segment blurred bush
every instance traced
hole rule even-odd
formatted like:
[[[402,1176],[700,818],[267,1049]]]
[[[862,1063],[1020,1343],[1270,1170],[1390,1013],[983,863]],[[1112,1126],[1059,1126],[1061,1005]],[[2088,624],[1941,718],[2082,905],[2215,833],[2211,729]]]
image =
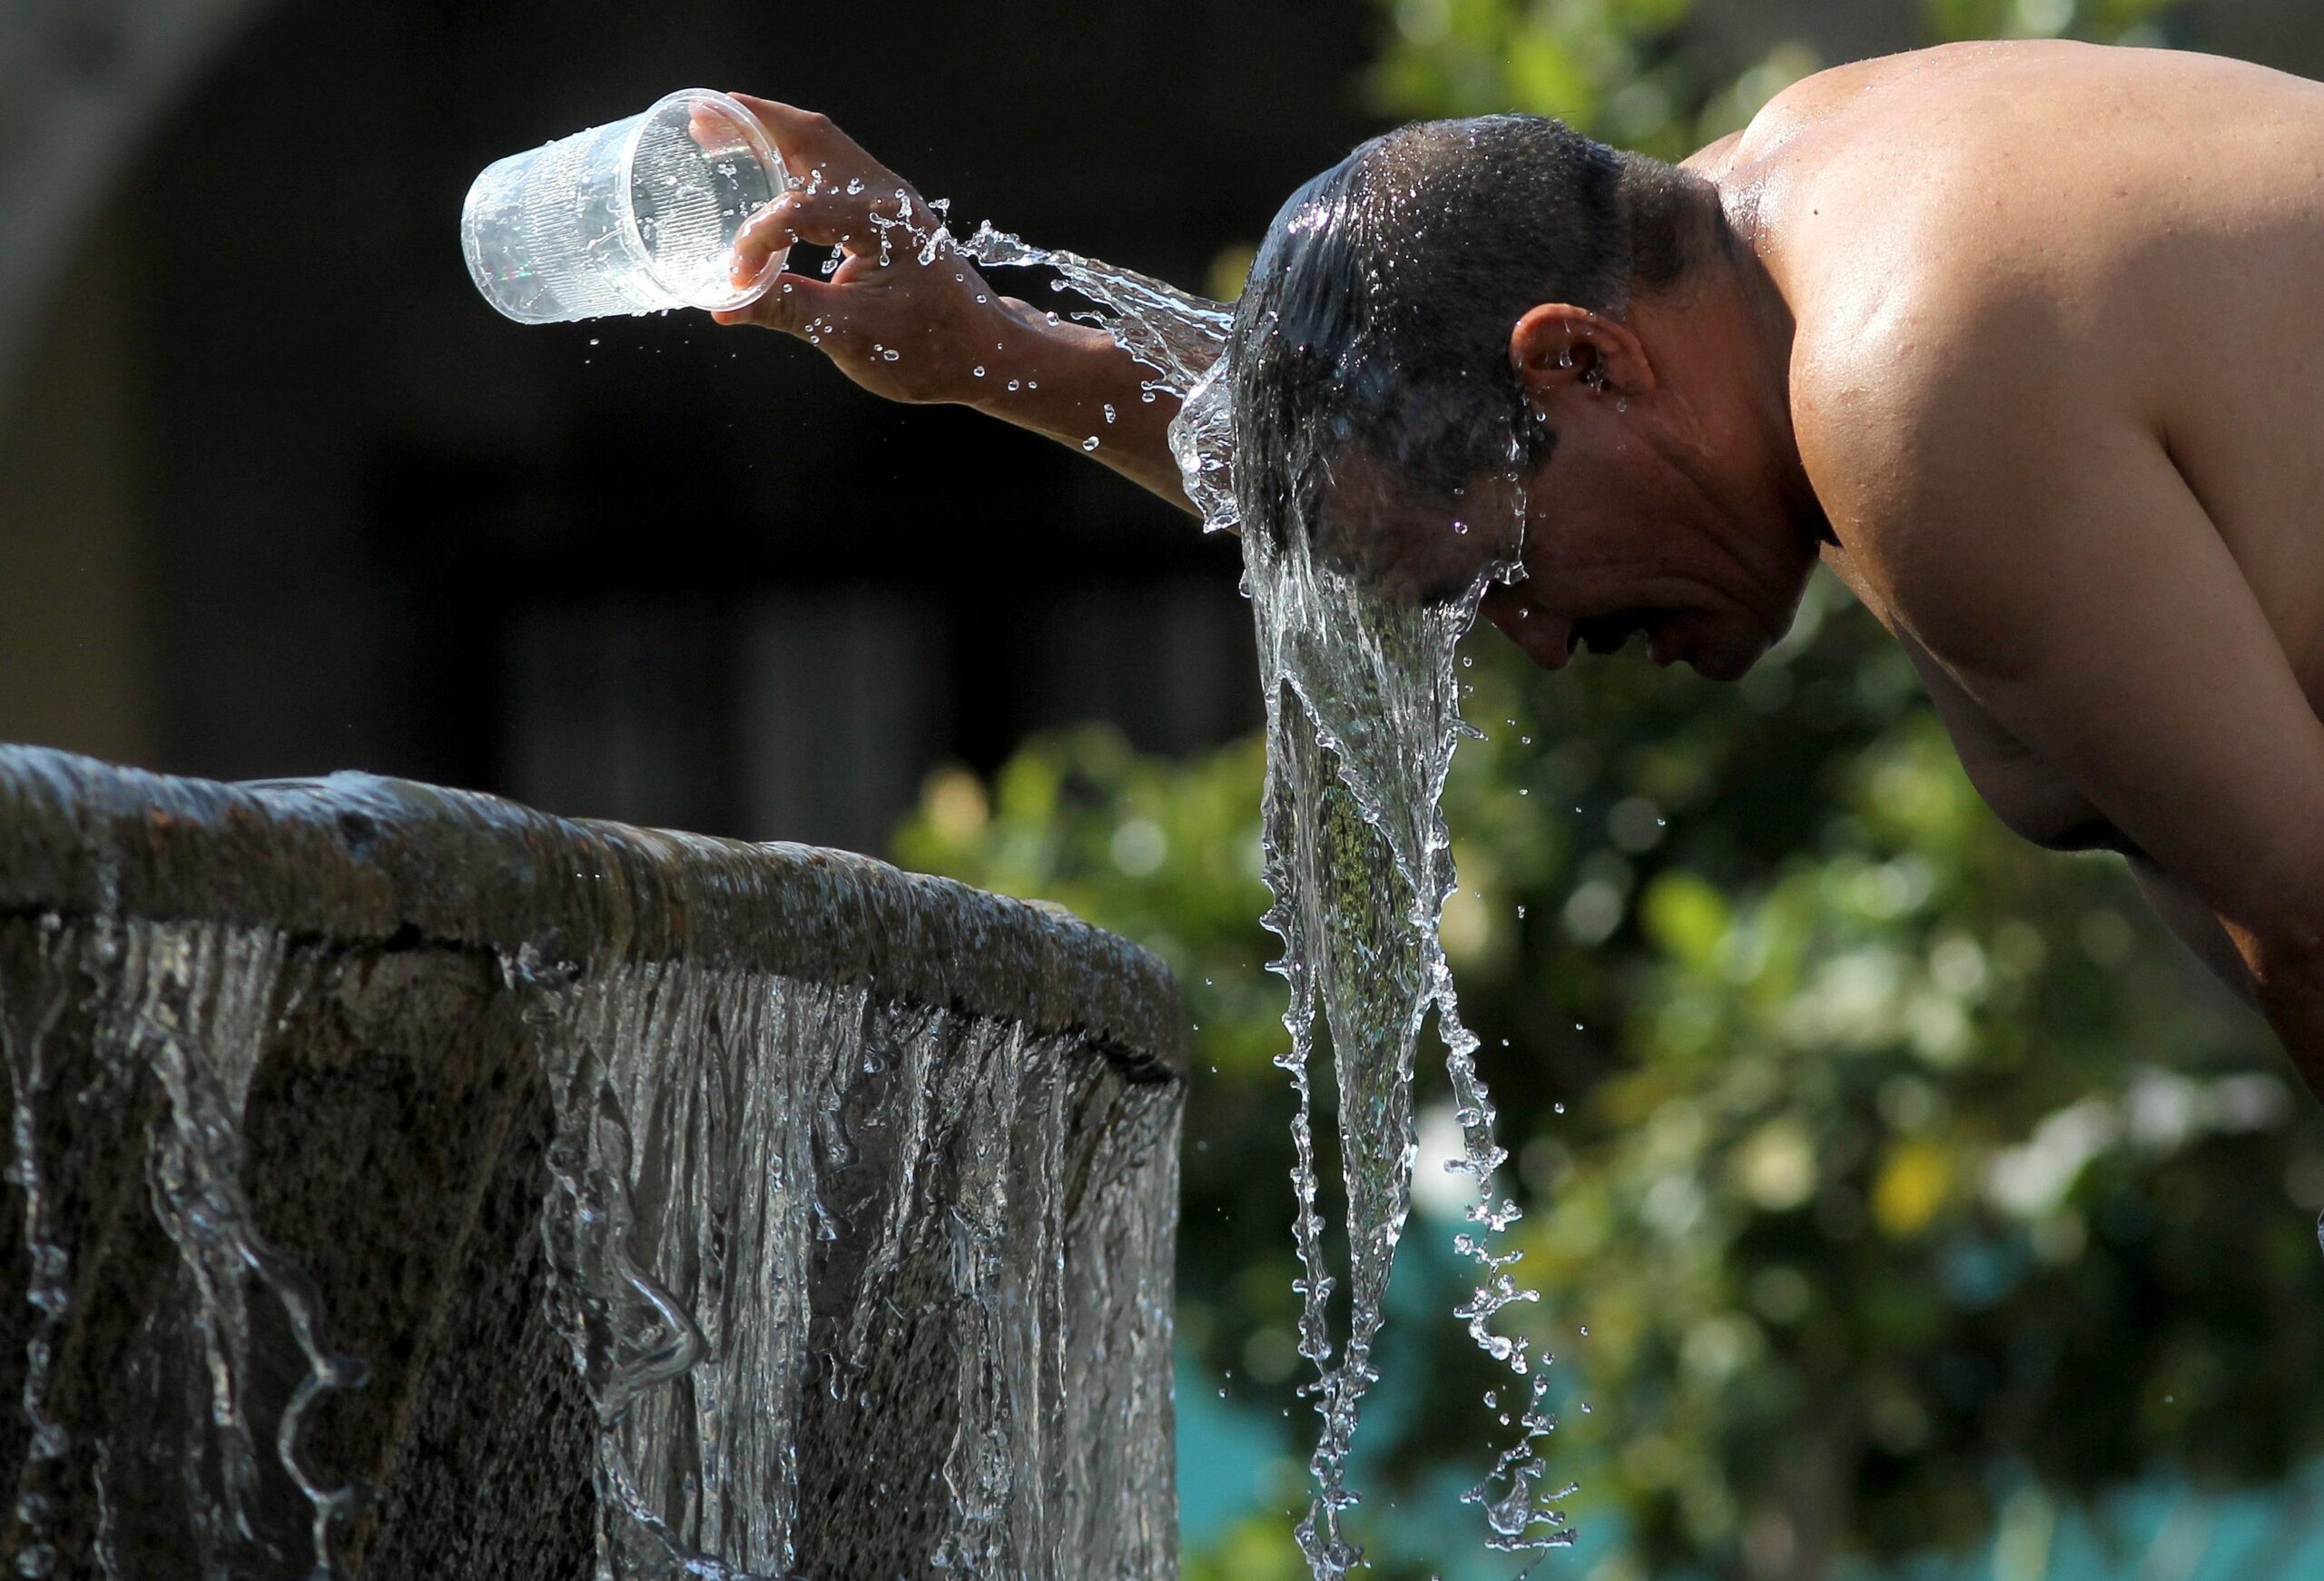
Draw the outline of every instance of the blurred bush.
[[[2312,1222],[2324,1203],[2324,1130],[2267,1034],[2152,924],[2116,860],[2043,854],[2002,831],[1963,777],[1901,652],[1832,582],[1818,578],[1792,635],[1738,686],[1655,670],[1634,653],[1539,673],[1490,631],[1469,641],[1467,714],[1487,735],[1461,751],[1446,796],[1461,877],[1443,930],[1521,1186],[1536,1350],[1553,1352],[1565,1422],[1551,1443],[1583,1527],[1610,1517],[1626,1537],[1598,1574],[1812,1577],[1849,1554],[1876,1559],[1985,1539],[2010,1489],[2104,1513],[2095,1496],[2162,1467],[2207,1485],[2273,1480],[2324,1447],[2324,1267]],[[897,844],[904,864],[1068,905],[1171,961],[1196,1026],[1180,1265],[1182,1341],[1233,1399],[1302,1457],[1309,1418],[1296,1401],[1286,1096],[1270,1061],[1285,1042],[1258,875],[1259,744],[1185,764],[1145,758],[1096,729],[1032,741],[990,782],[941,773]],[[1746,63],[1709,58],[1689,25],[1689,0],[1396,0],[1374,87],[1396,114],[1553,110],[1616,142],[1675,155],[1740,122],[1817,57],[1800,44]],[[1453,1573],[1445,1524],[1423,1519],[1481,1468],[1492,1379],[1450,1315],[1462,1270],[1447,1250],[1458,1209],[1421,1179],[1419,1232],[1405,1240],[1387,1373],[1365,1428],[1367,1534],[1382,1575]],[[2120,32],[2150,22],[2151,0],[1940,0],[1930,23],[1945,33]],[[1250,1519],[1187,1559],[1188,1577],[1296,1576],[1286,1512],[1305,1496],[1286,1461]],[[1451,1123],[1440,1082],[1424,1089],[1423,1135]]]

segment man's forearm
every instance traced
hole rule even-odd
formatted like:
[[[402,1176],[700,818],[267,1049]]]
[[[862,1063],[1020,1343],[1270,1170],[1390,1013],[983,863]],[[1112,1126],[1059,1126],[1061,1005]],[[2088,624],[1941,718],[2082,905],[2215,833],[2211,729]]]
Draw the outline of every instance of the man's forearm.
[[[1000,336],[970,405],[1083,451],[1184,510],[1193,513],[1167,443],[1167,425],[1180,406],[1175,395],[1143,388],[1156,374],[1131,358],[1104,330],[1066,321],[1054,323],[1029,304],[1010,299],[1005,302],[1015,323]]]

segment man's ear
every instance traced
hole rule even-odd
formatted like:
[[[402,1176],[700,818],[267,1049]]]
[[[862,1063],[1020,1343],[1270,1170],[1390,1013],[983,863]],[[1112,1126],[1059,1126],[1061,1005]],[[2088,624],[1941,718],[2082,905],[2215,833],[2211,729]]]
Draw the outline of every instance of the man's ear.
[[[1546,405],[1571,389],[1626,398],[1640,398],[1653,391],[1658,380],[1640,341],[1627,325],[1570,303],[1541,303],[1527,311],[1512,331],[1510,348],[1512,363],[1535,405]]]

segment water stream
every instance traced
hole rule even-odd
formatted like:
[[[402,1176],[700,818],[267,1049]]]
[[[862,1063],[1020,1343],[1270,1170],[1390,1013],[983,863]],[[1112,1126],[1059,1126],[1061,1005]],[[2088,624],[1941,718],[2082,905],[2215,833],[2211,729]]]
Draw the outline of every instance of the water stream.
[[[1301,1266],[1300,1351],[1317,1369],[1305,1389],[1318,1417],[1313,1501],[1297,1537],[1314,1575],[1336,1578],[1363,1560],[1344,1517],[1357,1500],[1347,1466],[1364,1395],[1377,1376],[1372,1360],[1393,1254],[1405,1225],[1415,1147],[1413,1095],[1415,1049],[1424,1023],[1434,1014],[1465,1146],[1449,1166],[1472,1177],[1478,1196],[1455,1247],[1477,1265],[1477,1285],[1455,1312],[1482,1349],[1515,1376],[1519,1405],[1489,1403],[1515,1433],[1466,1498],[1482,1508],[1492,1550],[1537,1556],[1574,1538],[1539,1448],[1556,1422],[1544,1402],[1548,1358],[1495,1325],[1505,1308],[1538,1299],[1512,1271],[1520,1256],[1502,1242],[1519,1210],[1495,1184],[1506,1154],[1494,1139],[1494,1110],[1473,1059],[1479,1040],[1463,1025],[1437,924],[1455,876],[1440,800],[1454,749],[1462,735],[1455,651],[1500,564],[1485,567],[1460,598],[1428,605],[1379,595],[1322,555],[1295,519],[1290,531],[1241,533],[1265,687],[1267,771],[1262,832],[1271,930],[1282,939],[1290,1048],[1279,1060],[1295,1090],[1295,1237]],[[1182,400],[1169,434],[1187,494],[1212,531],[1240,529],[1226,356],[1234,310],[1084,257],[1030,246],[985,225],[962,248],[984,265],[1046,265],[1098,310],[1087,315],[1156,375],[1147,387]],[[1346,1317],[1335,1334],[1314,1131],[1319,1042],[1330,1050],[1348,1247]],[[1506,552],[1512,560],[1523,514],[1521,487]]]

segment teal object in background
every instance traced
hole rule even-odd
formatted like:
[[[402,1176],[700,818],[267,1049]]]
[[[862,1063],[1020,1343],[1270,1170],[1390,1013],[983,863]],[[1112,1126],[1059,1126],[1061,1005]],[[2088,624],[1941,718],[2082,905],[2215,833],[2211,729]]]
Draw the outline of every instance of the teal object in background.
[[[1223,1384],[1182,1349],[1177,1358],[1176,1375],[1177,1447],[1181,1547],[1194,1549],[1216,1541],[1237,1520],[1259,1509],[1269,1464],[1291,1451],[1285,1422],[1221,1396]]]
[[[2324,1576],[2324,1459],[2316,1460],[2272,1487],[2205,1492],[2175,1477],[2147,1477],[2104,1497],[2093,1516],[2060,1506],[2024,1479],[1998,1474],[1994,1497],[1999,1515],[1987,1539],[1965,1555],[1925,1554],[1888,1565],[1843,1561],[1834,1581],[2305,1581]],[[1467,1482],[1462,1469],[1440,1467],[1418,1497],[1390,1501],[1377,1492],[1406,1432],[1417,1423],[1429,1373],[1416,1350],[1431,1321],[1448,1321],[1462,1265],[1426,1227],[1404,1241],[1390,1289],[1381,1381],[1369,1400],[1357,1442],[1354,1483],[1366,1497],[1371,1556],[1383,1568],[1420,1566],[1443,1581],[1508,1581],[1519,1566],[1482,1549],[1472,1509],[1459,1501]],[[1302,1467],[1309,1418],[1296,1408],[1289,1418],[1246,1401],[1236,1378],[1219,1377],[1182,1349],[1176,1369],[1181,1547],[1197,1554],[1279,1497],[1287,1506],[1307,1496]],[[1535,1576],[1558,1581],[1711,1581],[1704,1572],[1684,1567],[1650,1575],[1627,1557],[1630,1537],[1620,1515],[1600,1509],[1580,1515],[1575,1546],[1549,1556]]]

